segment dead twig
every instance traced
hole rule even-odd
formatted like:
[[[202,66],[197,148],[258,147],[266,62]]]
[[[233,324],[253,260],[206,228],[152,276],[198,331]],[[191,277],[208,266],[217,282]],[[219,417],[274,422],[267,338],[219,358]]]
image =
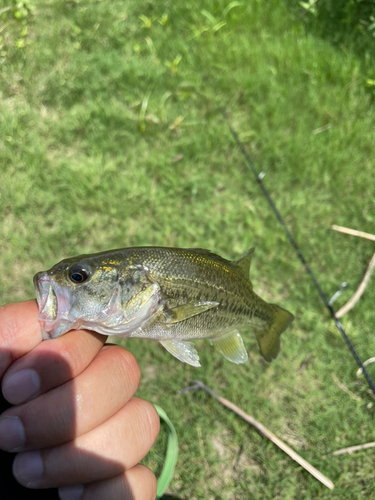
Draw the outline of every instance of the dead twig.
[[[375,362],[375,357],[373,357],[363,362],[363,366],[365,367],[369,364]],[[363,373],[363,369],[361,368],[359,368],[356,373],[357,378],[359,378]],[[367,392],[375,401],[375,394],[371,391],[367,390]],[[372,407],[374,403],[370,402],[369,404],[368,402],[367,408],[371,408]]]
[[[362,445],[358,445],[340,449],[332,453],[334,455],[338,455],[346,453],[352,454],[353,452],[370,448],[375,447],[375,442],[369,442],[371,443],[366,443]]]
[[[367,365],[372,363],[375,362],[375,357],[373,357],[363,362],[364,367],[365,366],[367,366]],[[356,376],[359,377],[363,372],[362,368],[359,368],[356,373]]]
[[[373,270],[375,266],[375,253],[374,253],[366,271],[365,275],[361,283],[356,291],[347,303],[336,312],[335,315],[338,318],[342,317],[348,311],[353,308],[356,303],[362,295],[366,287],[371,276]],[[347,234],[357,236],[375,241],[375,235],[347,228],[340,226],[333,225],[331,229]]]
[[[216,399],[226,407],[238,415],[247,422],[253,426],[264,436],[270,440],[312,475],[328,488],[332,490],[334,486],[333,482],[304,459],[285,443],[278,438],[270,431],[260,423],[228,400],[220,396],[200,381],[195,379],[193,386],[181,390],[179,394],[196,389],[201,389]]]
[[[352,309],[363,293],[370,279],[372,272],[375,267],[375,253],[374,253],[369,264],[364,277],[361,283],[356,291],[346,304],[338,310],[335,314],[337,318],[341,317],[347,312]]]
[[[360,237],[374,241],[375,241],[375,235],[368,233],[343,227],[342,226],[332,225],[332,229],[343,233]]]

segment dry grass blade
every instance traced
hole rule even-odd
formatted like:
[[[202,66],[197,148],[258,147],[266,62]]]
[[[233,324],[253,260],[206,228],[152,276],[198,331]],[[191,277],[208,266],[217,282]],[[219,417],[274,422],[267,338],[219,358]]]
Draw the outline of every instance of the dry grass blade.
[[[338,455],[346,453],[348,453],[350,454],[356,451],[358,451],[370,448],[375,447],[375,442],[370,442],[362,445],[358,445],[345,448],[337,450],[334,453],[333,451],[333,455]]]
[[[332,378],[338,387],[345,392],[354,400],[360,402],[362,401],[362,399],[347,388],[346,385],[339,381],[339,380],[335,374],[332,374]]]

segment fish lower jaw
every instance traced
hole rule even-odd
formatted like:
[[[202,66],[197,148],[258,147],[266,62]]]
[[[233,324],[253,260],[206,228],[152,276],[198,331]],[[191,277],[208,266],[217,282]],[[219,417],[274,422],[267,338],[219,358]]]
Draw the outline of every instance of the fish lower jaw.
[[[77,330],[81,328],[81,321],[71,322],[73,321],[57,319],[56,321],[40,321],[43,340],[47,340],[57,338],[63,335],[71,330]]]
[[[139,330],[139,326],[132,327],[126,324],[113,325],[109,326],[101,323],[85,321],[78,327],[74,327],[77,329],[84,329],[96,332],[103,335],[123,337],[125,338],[132,337],[135,332]]]

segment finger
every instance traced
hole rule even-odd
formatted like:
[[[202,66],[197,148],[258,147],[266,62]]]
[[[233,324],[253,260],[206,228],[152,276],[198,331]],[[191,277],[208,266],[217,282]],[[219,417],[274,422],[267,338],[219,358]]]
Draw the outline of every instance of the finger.
[[[14,361],[30,351],[40,343],[42,342],[42,338],[41,329],[38,320],[38,309],[36,300],[0,306],[0,379],[6,370]]]
[[[0,419],[0,448],[9,451],[16,451],[54,446],[67,442],[95,428],[119,410],[134,394],[139,383],[140,371],[138,364],[133,355],[128,351],[118,346],[108,347],[104,346],[90,365],[79,375],[74,379],[22,405],[11,408],[3,413]]]
[[[83,330],[74,330],[58,338],[40,343],[30,352],[13,363],[3,377],[2,390],[5,399],[14,405],[18,405],[63,384],[77,376],[90,364],[102,347],[107,337],[105,336]]]
[[[142,465],[137,465],[131,469],[113,478],[85,485],[80,484],[72,487],[59,488],[59,496],[61,500],[102,500],[106,498],[113,500],[155,500],[157,489],[157,484],[155,476],[150,469]]]
[[[159,418],[152,404],[134,397],[127,405],[101,425],[90,432],[77,438],[72,442],[57,447],[22,453],[17,456],[14,462],[13,471],[15,477],[21,484],[30,488],[41,488],[58,487],[80,483],[85,484],[114,477],[133,467],[145,456],[156,439],[159,429]]]

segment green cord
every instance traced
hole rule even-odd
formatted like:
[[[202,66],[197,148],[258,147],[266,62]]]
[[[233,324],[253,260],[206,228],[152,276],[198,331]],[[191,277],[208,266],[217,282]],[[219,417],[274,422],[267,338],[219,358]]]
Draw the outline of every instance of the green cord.
[[[166,454],[162,471],[160,476],[157,482],[157,493],[156,500],[162,499],[161,498],[169,485],[173,477],[178,453],[178,441],[177,434],[172,423],[163,409],[157,405],[154,405],[161,420],[162,420],[167,424],[168,428],[168,437]]]

